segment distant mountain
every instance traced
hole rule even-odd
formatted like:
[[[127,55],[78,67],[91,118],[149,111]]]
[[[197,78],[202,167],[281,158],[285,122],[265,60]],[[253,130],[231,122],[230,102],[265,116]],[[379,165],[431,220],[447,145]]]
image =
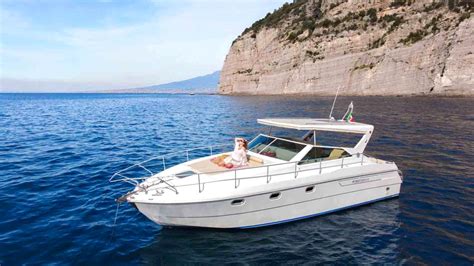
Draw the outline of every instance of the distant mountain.
[[[166,92],[216,92],[218,86],[220,75],[220,71],[216,71],[212,73],[207,75],[206,75],[180,81],[144,87],[138,90],[156,90]]]

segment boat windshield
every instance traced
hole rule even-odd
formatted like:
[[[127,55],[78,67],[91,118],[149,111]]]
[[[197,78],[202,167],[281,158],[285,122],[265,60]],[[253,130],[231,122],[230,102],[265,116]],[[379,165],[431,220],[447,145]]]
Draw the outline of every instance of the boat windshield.
[[[261,154],[267,156],[287,161],[289,161],[305,147],[305,145],[271,137],[260,135],[255,140],[250,143],[249,148],[250,151]]]
[[[253,152],[258,153],[261,151],[268,145],[275,140],[275,138],[269,137],[263,135],[259,135],[256,139],[252,140],[249,144],[249,150]]]

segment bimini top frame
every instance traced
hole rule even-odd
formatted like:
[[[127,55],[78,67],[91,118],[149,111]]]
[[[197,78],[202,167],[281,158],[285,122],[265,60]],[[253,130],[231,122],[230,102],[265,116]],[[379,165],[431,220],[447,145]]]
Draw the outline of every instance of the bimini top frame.
[[[321,119],[303,118],[266,118],[264,119],[258,119],[257,122],[264,125],[298,130],[313,131],[324,131],[350,133],[364,134],[369,131],[373,131],[374,127],[372,125],[360,123],[353,122],[349,122],[338,120]]]
[[[257,123],[265,125],[275,127],[308,131],[321,131],[345,133],[363,134],[363,136],[354,148],[349,149],[351,153],[363,153],[372,134],[375,126],[367,124],[352,122],[348,122],[340,120],[305,118],[265,118],[263,119],[257,119]]]

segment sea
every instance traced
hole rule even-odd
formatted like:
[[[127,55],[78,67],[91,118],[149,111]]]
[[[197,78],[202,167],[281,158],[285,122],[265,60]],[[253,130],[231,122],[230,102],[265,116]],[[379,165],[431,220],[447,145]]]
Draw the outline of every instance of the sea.
[[[167,228],[153,223],[128,204],[117,205],[115,199],[133,188],[129,184],[108,182],[111,175],[123,168],[147,158],[185,149],[229,142],[238,135],[249,139],[269,129],[256,123],[256,119],[267,117],[329,117],[333,97],[184,95],[160,94],[0,94],[0,265],[37,264],[121,265],[230,264],[242,265],[307,264],[375,264],[398,265],[428,264],[439,265],[474,265],[474,98],[396,97],[338,97],[332,116],[340,119],[350,102],[354,103],[354,116],[356,121],[374,124],[375,130],[365,154],[395,162],[403,172],[404,177],[400,197],[322,216],[274,226],[244,230],[217,230],[193,228]]]

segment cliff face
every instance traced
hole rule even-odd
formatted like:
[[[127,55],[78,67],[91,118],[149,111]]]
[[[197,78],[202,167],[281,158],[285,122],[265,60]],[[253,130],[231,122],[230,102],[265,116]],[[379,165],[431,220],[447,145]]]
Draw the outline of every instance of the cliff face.
[[[340,87],[340,95],[402,95],[423,94],[446,95],[474,95],[474,16],[472,12],[472,1],[435,1],[385,0],[359,1],[355,0],[337,1],[313,0],[300,0],[283,6],[248,28],[234,42],[226,58],[221,74],[219,92],[223,94],[300,94],[331,95]]]

